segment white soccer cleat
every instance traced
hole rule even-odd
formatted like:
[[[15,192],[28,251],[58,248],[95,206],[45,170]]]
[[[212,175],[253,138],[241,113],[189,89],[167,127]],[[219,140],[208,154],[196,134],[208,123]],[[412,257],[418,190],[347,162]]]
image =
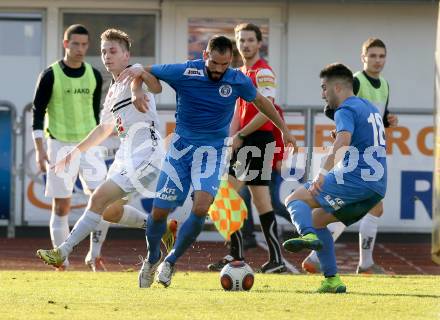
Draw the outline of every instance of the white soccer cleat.
[[[144,261],[141,269],[138,276],[139,288],[149,288],[152,284],[154,280],[155,273],[160,263],[161,259],[160,259],[154,264],[149,263],[147,259],[147,257]]]
[[[173,275],[175,272],[175,266],[170,263],[167,261],[163,261],[159,266],[157,270],[156,281],[157,282],[161,284],[165,287],[167,287],[171,284],[171,280]]]

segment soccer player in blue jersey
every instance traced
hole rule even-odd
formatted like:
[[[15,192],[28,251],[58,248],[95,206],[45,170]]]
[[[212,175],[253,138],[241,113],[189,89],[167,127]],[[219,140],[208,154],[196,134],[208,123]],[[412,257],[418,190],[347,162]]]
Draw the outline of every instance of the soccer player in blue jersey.
[[[157,187],[157,194],[154,201],[152,215],[148,218],[146,233],[148,248],[148,254],[139,273],[139,287],[150,287],[157,270],[156,281],[166,287],[170,285],[176,262],[196,239],[203,227],[208,210],[217,192],[221,177],[225,170],[226,163],[225,152],[230,123],[233,115],[236,101],[240,97],[247,101],[252,101],[261,113],[267,116],[282,131],[284,143],[292,146],[296,143],[271,102],[257,91],[251,80],[240,71],[229,67],[232,59],[232,42],[224,36],[214,36],[209,41],[202,60],[194,60],[179,64],[153,65],[144,69],[135,67],[128,69],[121,75],[120,80],[124,81],[141,78],[148,84],[151,75],[169,84],[176,91],[176,125],[175,134],[164,162]],[[174,248],[161,264],[160,241],[166,227],[166,219],[169,212],[183,204],[188,194],[191,184],[194,190],[193,205],[189,216],[180,228]],[[134,87],[134,99],[140,110],[145,110],[145,96],[137,97]]]
[[[285,249],[291,252],[297,252],[305,248],[317,250],[318,256],[325,279],[317,292],[341,293],[346,291],[346,287],[340,279],[338,275],[332,235],[326,226],[330,223],[339,221],[348,226],[358,221],[385,196],[387,175],[384,125],[379,110],[367,100],[355,96],[353,92],[353,74],[347,67],[341,64],[330,64],[320,72],[322,95],[331,109],[335,109],[336,138],[316,178],[295,191],[286,198],[286,205],[291,216],[293,222],[301,236],[286,241],[283,245]]]

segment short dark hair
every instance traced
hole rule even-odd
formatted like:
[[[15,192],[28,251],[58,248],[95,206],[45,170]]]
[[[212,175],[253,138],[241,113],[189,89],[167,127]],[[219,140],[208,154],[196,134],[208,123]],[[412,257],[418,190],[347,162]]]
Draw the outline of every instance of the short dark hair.
[[[363,44],[362,47],[362,54],[366,54],[366,53],[370,48],[377,47],[383,48],[385,51],[386,53],[386,47],[384,42],[378,38],[369,37]]]
[[[101,41],[115,41],[119,43],[122,48],[129,52],[130,50],[131,44],[131,40],[127,33],[124,32],[124,31],[112,28],[104,31],[101,35]]]
[[[237,38],[237,34],[241,31],[254,31],[256,36],[257,41],[260,42],[262,41],[262,33],[260,29],[257,25],[250,23],[241,23],[234,28],[235,35]]]
[[[320,74],[320,78],[324,79],[324,78],[328,81],[338,79],[336,80],[341,80],[351,87],[353,86],[353,74],[351,70],[346,66],[344,64],[338,63],[328,64],[324,69],[321,70]]]
[[[228,50],[232,55],[233,51],[233,45],[231,40],[225,36],[220,35],[216,35],[211,38],[208,42],[206,51],[209,52],[216,51],[221,54],[225,54]]]
[[[84,26],[80,24],[75,24],[70,26],[65,30],[64,35],[64,40],[70,40],[72,34],[78,34],[85,35],[89,36],[89,33],[85,26]]]

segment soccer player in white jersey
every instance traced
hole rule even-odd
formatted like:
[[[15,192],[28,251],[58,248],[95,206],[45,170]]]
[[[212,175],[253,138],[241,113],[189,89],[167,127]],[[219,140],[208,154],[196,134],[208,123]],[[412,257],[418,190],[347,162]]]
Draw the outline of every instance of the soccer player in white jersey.
[[[88,136],[55,165],[55,170],[58,174],[62,175],[67,167],[78,158],[79,154],[100,143],[112,133],[115,126],[121,141],[120,147],[115,156],[115,160],[109,170],[106,181],[97,188],[90,198],[87,208],[74,227],[67,239],[57,248],[50,250],[38,249],[37,254],[45,263],[55,266],[61,265],[76,245],[86,237],[102,220],[102,214],[109,220],[133,227],[145,227],[146,214],[132,207],[125,205],[121,201],[127,194],[137,191],[153,197],[164,153],[162,141],[156,127],[158,120],[153,94],[145,91],[145,97],[148,101],[148,111],[144,113],[138,111],[132,103],[130,84],[114,81],[123,70],[129,66],[131,40],[125,32],[114,29],[108,29],[101,34],[101,55],[102,61],[106,68],[113,75],[113,80],[106,97],[100,123]],[[171,221],[163,239],[168,249],[174,244],[176,221]],[[160,92],[161,87],[157,80],[147,81],[150,91],[156,93]]]

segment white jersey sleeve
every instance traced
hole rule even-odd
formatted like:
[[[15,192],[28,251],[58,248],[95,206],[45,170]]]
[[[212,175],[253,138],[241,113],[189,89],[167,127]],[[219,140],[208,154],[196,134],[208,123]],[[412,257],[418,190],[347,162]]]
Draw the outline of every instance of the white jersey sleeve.
[[[257,89],[260,94],[267,98],[275,98],[276,94],[276,78],[274,73],[269,69],[260,69],[257,73],[255,78],[256,82]]]
[[[103,124],[113,124],[114,120],[113,116],[111,112],[111,107],[113,91],[113,86],[110,86],[110,87],[106,96],[104,104],[100,114],[100,123]]]

